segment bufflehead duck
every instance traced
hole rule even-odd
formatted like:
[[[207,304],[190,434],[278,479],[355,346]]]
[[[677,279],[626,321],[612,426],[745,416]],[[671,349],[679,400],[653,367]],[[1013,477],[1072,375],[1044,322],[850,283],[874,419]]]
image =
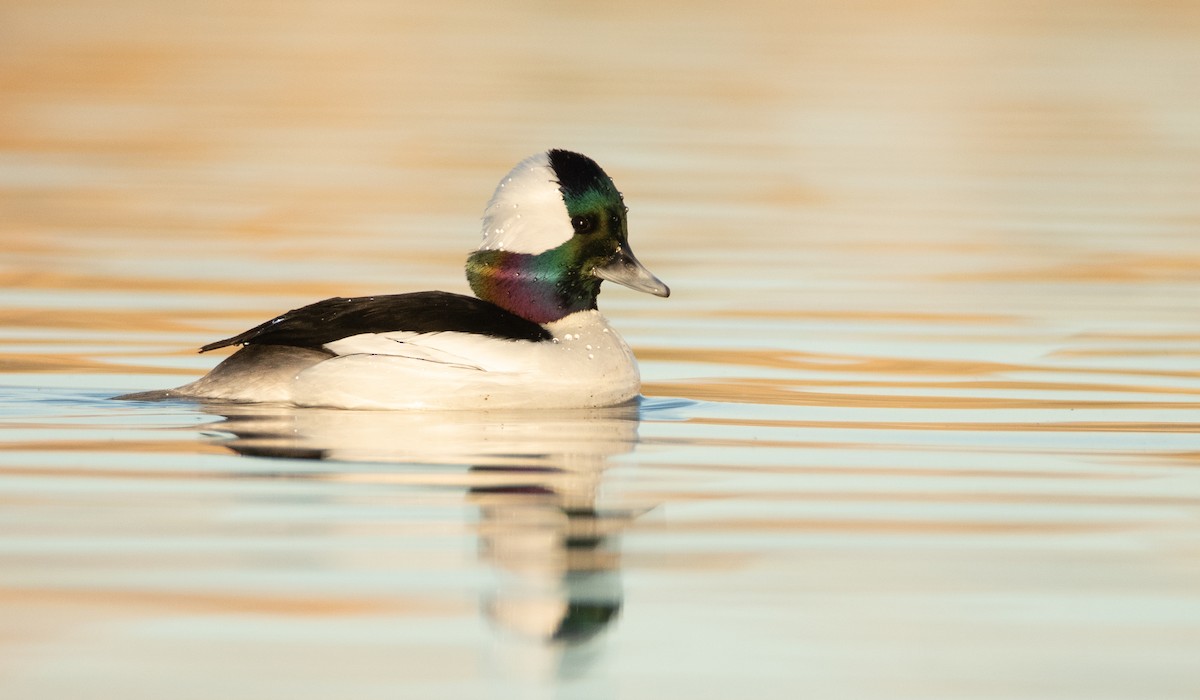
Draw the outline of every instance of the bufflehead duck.
[[[523,160],[503,178],[484,211],[482,244],[467,258],[466,275],[475,297],[437,291],[351,298],[330,298],[283,314],[246,332],[202,346],[201,352],[240,345],[240,349],[199,380],[175,389],[126,395],[126,399],[196,398],[358,409],[585,408],[617,405],[633,400],[640,392],[640,375],[631,349],[597,310],[597,297],[603,280],[666,298],[670,289],[639,262],[628,244],[625,202],[609,176],[588,156],[555,148]]]

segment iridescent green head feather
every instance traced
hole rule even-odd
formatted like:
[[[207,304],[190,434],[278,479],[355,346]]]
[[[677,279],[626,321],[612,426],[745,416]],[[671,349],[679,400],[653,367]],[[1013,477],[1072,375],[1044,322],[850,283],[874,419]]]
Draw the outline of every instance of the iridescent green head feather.
[[[626,206],[611,179],[592,159],[570,151],[550,150],[522,161],[501,181],[484,214],[484,243],[468,258],[467,277],[476,295],[537,323],[548,323],[580,310],[595,309],[602,279],[665,297],[670,290],[634,258],[627,239]]]

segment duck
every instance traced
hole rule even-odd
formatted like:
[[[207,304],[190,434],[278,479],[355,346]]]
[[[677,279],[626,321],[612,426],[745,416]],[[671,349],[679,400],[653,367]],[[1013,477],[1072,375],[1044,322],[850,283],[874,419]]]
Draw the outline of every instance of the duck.
[[[330,298],[287,312],[239,334],[203,345],[201,353],[236,346],[236,351],[201,378],[177,388],[123,395],[120,399],[151,400],[175,398],[346,409],[415,410],[466,409],[548,409],[599,408],[637,402],[642,387],[635,353],[598,310],[597,299],[604,281],[665,298],[671,290],[639,261],[629,244],[626,204],[611,178],[594,160],[577,152],[551,148],[522,160],[501,180],[484,209],[481,244],[466,259],[466,277],[474,296],[442,291]]]

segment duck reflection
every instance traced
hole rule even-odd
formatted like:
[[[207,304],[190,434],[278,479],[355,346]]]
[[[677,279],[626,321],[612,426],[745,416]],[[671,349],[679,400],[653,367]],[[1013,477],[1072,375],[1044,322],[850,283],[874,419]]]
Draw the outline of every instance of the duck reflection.
[[[594,506],[594,490],[585,487],[556,490],[539,487],[480,487],[471,489],[471,497],[480,507],[483,519],[481,555],[501,572],[504,583],[484,601],[486,616],[501,627],[545,642],[581,643],[595,636],[616,618],[622,599],[618,552],[610,540],[634,517],[628,512],[599,512]]]
[[[227,419],[218,425],[224,446],[243,455],[406,465],[404,471],[385,474],[416,485],[466,486],[467,498],[480,509],[480,557],[497,571],[498,584],[483,595],[481,609],[488,620],[507,634],[552,646],[573,647],[596,637],[617,619],[623,600],[616,536],[643,511],[599,508],[596,498],[609,457],[634,450],[640,414],[637,406],[546,412],[377,412],[211,404],[204,409]],[[422,468],[413,473],[411,466],[466,466],[465,470]]]

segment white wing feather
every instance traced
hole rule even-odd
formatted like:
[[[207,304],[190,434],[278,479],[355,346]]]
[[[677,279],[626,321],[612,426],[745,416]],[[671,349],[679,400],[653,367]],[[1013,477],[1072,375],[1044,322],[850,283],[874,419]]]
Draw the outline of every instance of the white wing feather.
[[[505,340],[458,332],[361,334],[325,345],[339,355],[299,372],[294,381],[291,401],[298,405],[377,409],[544,408],[609,406],[635,398],[641,386],[633,353],[599,313],[585,310],[547,326],[555,339],[541,342]]]

